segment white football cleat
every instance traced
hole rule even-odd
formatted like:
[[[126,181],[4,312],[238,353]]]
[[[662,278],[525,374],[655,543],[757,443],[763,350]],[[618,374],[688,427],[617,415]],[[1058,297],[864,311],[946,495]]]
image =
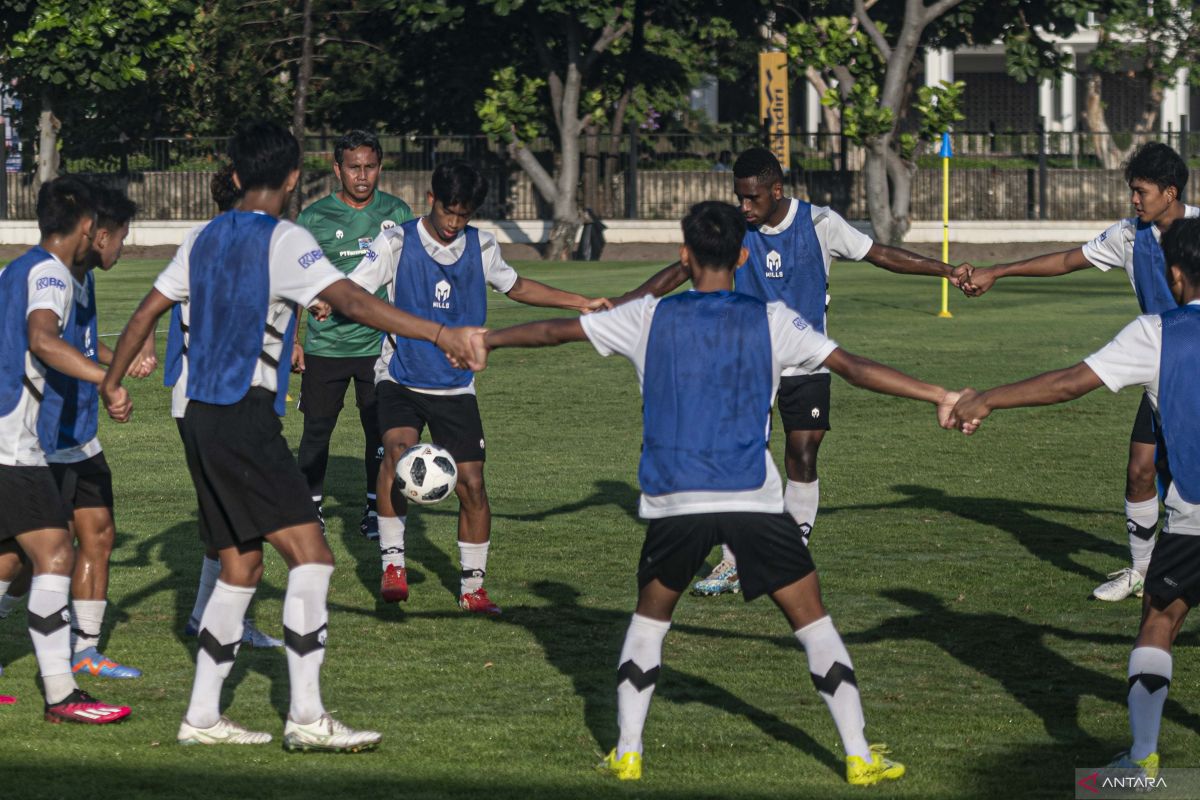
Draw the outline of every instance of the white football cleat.
[[[307,724],[300,724],[288,717],[284,731],[283,748],[288,751],[358,752],[375,748],[381,742],[382,734],[374,731],[356,731],[336,720],[327,713],[315,721]]]
[[[251,731],[234,722],[225,716],[221,716],[216,724],[208,728],[197,728],[189,724],[185,718],[181,723],[176,740],[183,745],[214,745],[218,744],[247,745],[268,744],[272,739],[271,733]]]
[[[1143,595],[1144,576],[1135,569],[1128,567],[1109,574],[1109,580],[1093,590],[1092,597],[1099,600],[1111,602],[1121,601],[1132,595],[1140,599]]]
[[[244,620],[244,627],[242,639],[242,643],[255,648],[280,648],[284,646],[284,642],[269,635],[258,629],[252,620],[248,618]]]

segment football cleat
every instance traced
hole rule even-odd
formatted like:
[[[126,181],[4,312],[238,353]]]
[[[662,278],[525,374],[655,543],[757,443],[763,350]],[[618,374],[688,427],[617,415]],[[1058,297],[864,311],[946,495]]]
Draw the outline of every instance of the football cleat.
[[[464,611],[492,616],[501,616],[502,610],[489,598],[485,589],[481,587],[473,592],[462,594],[459,599],[459,607]]]
[[[726,593],[740,594],[740,582],[737,572],[736,564],[722,559],[705,579],[696,582],[692,588],[692,594],[696,596],[714,596]]]
[[[252,619],[246,618],[244,621],[244,628],[242,638],[242,643],[249,646],[257,648],[280,648],[284,646],[284,642],[265,633],[256,627]]]
[[[181,723],[177,736],[178,743],[182,745],[212,745],[221,744],[246,745],[267,744],[273,739],[270,733],[251,731],[222,715],[215,724],[207,728],[198,728],[189,724],[185,718]]]
[[[0,695],[0,705],[9,705],[14,704],[18,701],[15,697],[7,695]]]
[[[870,747],[871,758],[869,761],[857,756],[848,756],[846,760],[846,777],[849,784],[862,786],[873,785],[885,780],[896,780],[902,777],[906,771],[904,765],[890,760],[884,757],[889,751],[886,745],[873,743]]]
[[[1108,575],[1109,580],[1093,590],[1091,598],[1114,603],[1123,600],[1132,595],[1138,598],[1143,597],[1144,581],[1144,576],[1135,569],[1128,567],[1109,574]]]
[[[409,595],[406,568],[388,564],[381,577],[380,590],[381,598],[386,602],[392,603],[406,601]]]
[[[285,726],[283,744],[284,749],[290,752],[300,751],[337,752],[358,752],[373,749],[380,743],[382,736],[378,731],[355,731],[326,714],[310,724],[301,724],[294,721],[289,716]]]
[[[640,780],[642,775],[642,757],[640,753],[630,751],[618,758],[615,747],[604,759],[597,769],[609,772],[614,775],[620,780]]]
[[[131,714],[131,708],[124,706],[112,706],[101,702],[79,689],[78,688],[60,702],[54,704],[46,703],[44,717],[46,721],[51,723],[72,722],[84,724],[103,724],[119,722]]]
[[[77,675],[85,673],[97,677],[116,679],[131,679],[141,677],[142,673],[139,669],[119,664],[102,654],[95,647],[91,647],[74,654],[72,661],[72,671]]]
[[[1135,776],[1152,780],[1158,777],[1159,769],[1159,755],[1155,752],[1140,760],[1133,760],[1129,752],[1125,751],[1117,755],[1112,762],[1108,765],[1108,769],[1118,769],[1139,770]]]
[[[378,518],[377,513],[368,507],[364,508],[363,516],[360,520],[359,527],[360,533],[367,539],[371,541],[376,541],[379,539]]]
[[[324,537],[326,534],[326,524],[325,519],[323,515],[323,508],[321,505],[317,505],[317,512],[318,522],[320,527],[321,533]]]

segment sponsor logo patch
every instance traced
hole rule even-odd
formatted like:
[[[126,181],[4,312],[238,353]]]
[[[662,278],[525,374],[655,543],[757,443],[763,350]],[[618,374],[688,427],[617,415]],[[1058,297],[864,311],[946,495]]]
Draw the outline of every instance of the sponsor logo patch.
[[[302,255],[298,260],[298,263],[301,268],[306,269],[324,257],[323,251],[319,249],[315,249]]]
[[[773,250],[767,253],[766,260],[766,264],[765,277],[772,278],[782,278],[783,276],[781,255],[776,251]]]
[[[383,231],[396,227],[396,222],[392,220],[388,219],[381,222],[380,226],[380,230]]]
[[[450,308],[449,300],[451,292],[451,286],[446,280],[441,280],[435,286],[435,297],[433,305],[435,308],[446,309]]]
[[[48,288],[56,288],[62,290],[66,290],[66,284],[60,279],[53,277],[41,277],[36,282],[36,290],[42,290]]]
[[[370,238],[358,238],[357,242],[360,249],[368,249],[372,241]]]
[[[793,319],[792,323],[795,328],[802,331],[808,328],[808,324],[800,317],[798,316]]]
[[[335,238],[340,240],[340,239],[344,238],[344,231],[340,229],[338,229],[335,233]]]

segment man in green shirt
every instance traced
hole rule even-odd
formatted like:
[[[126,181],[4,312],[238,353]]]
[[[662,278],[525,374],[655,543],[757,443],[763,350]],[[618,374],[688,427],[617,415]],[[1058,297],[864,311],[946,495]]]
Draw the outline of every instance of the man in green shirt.
[[[323,322],[309,317],[303,345],[297,342],[293,351],[293,368],[303,373],[298,408],[305,417],[298,457],[300,468],[308,481],[314,502],[321,508],[330,439],[343,404],[348,384],[354,380],[357,407],[365,438],[364,461],[367,503],[360,524],[361,534],[373,540],[378,538],[375,486],[383,454],[375,403],[375,365],[381,350],[380,332],[353,322],[335,313]],[[333,170],[341,188],[303,209],[296,222],[311,232],[328,258],[341,272],[350,273],[366,253],[368,245],[383,231],[413,218],[410,207],[398,198],[377,189],[383,153],[378,138],[369,132],[354,130],[336,140]],[[378,295],[386,300],[385,289]]]

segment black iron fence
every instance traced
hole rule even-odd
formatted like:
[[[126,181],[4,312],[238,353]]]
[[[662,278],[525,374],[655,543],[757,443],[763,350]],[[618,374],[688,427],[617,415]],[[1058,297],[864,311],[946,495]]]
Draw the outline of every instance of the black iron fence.
[[[1079,219],[1111,220],[1130,213],[1120,163],[1137,140],[1130,134],[972,131],[952,133],[951,216],[959,220]],[[731,164],[739,151],[764,143],[761,132],[662,134],[631,130],[619,136],[583,137],[579,203],[603,219],[678,219],[699,200],[734,200]],[[227,139],[176,137],[117,143],[100,156],[67,160],[64,170],[93,177],[122,189],[140,205],[140,219],[185,220],[209,218],[216,210],[209,195],[210,179],[223,162]],[[445,160],[463,158],[477,165],[489,179],[490,192],[477,216],[490,219],[548,219],[552,210],[503,146],[483,136],[382,136],[385,153],[380,187],[420,207],[434,167]],[[788,192],[854,219],[867,218],[863,151],[837,134],[803,133],[789,136]],[[918,148],[913,179],[912,218],[940,219],[942,199],[941,164],[932,143]],[[338,188],[331,170],[334,137],[310,136],[305,141],[305,175],[301,190],[306,203]],[[0,218],[32,219],[35,202],[33,173],[16,172],[0,183]],[[1200,170],[1200,158],[1191,159],[1190,132],[1159,135]],[[556,157],[551,141],[536,141],[529,148],[551,173]]]

